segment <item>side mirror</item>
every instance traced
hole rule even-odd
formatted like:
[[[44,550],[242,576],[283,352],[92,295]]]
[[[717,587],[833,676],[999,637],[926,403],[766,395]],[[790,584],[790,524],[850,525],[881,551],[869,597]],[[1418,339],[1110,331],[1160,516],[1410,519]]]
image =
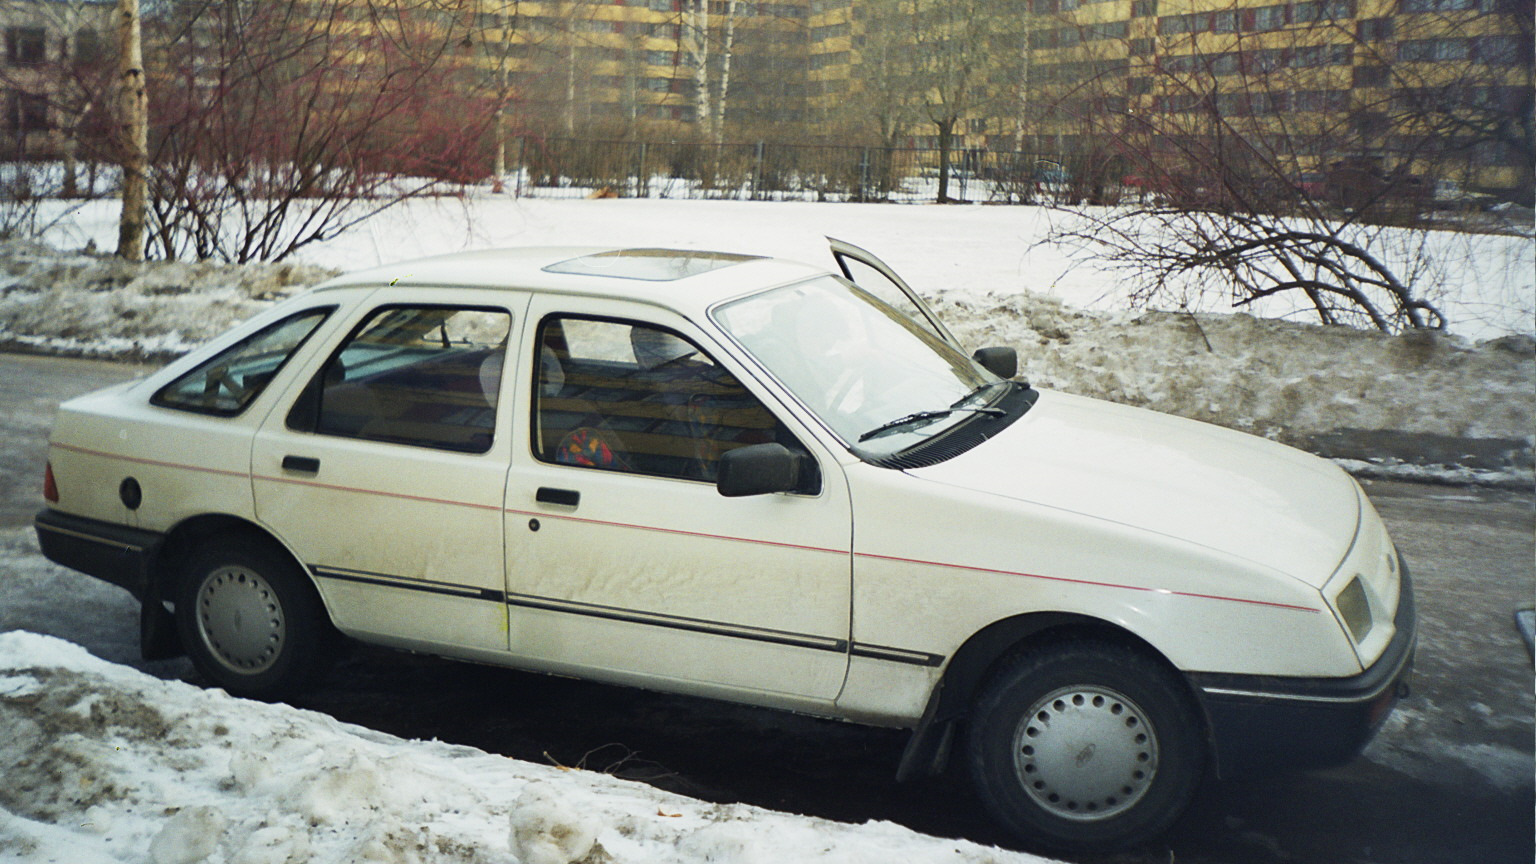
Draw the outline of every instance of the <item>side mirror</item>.
[[[1011,347],[988,347],[976,350],[972,359],[987,370],[1002,379],[1010,379],[1016,376],[1018,372],[1017,351]]]
[[[737,448],[723,454],[718,462],[717,489],[721,495],[727,497],[741,497],[795,491],[799,486],[802,458],[781,444],[767,443]]]

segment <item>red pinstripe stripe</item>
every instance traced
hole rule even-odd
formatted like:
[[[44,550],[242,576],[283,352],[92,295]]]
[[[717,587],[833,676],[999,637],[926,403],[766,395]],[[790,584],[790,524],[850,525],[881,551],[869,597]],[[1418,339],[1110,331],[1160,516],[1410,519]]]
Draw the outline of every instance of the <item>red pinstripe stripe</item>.
[[[297,479],[257,475],[120,455],[63,444],[52,444],[58,449],[134,463],[234,477],[345,492],[483,510],[500,510],[507,514],[560,520],[599,526],[626,528],[666,534],[739,542],[771,547],[837,554],[849,554],[843,550],[659,527],[592,519],[542,512],[506,509],[499,506],[473,503],[322,483]],[[1238,603],[1319,614],[1317,608],[1267,601],[1053,576],[869,553],[857,552],[854,557],[1026,578],[1071,584],[1164,594],[1176,596]]]
[[[65,444],[50,444],[52,448],[88,455],[123,461],[130,463],[185,470],[244,479],[251,479],[249,472],[238,472],[162,461],[105,452]]]
[[[600,526],[625,528],[676,535],[740,542],[765,546],[844,555],[848,554],[848,550],[809,546],[773,541],[713,534],[677,529],[591,519],[552,513],[506,509],[507,514],[553,519]]]
[[[371,489],[330,484],[293,478],[253,475],[254,480],[358,494],[372,495],[431,504],[438,504],[483,510],[498,511],[502,509],[500,505],[481,504]]]
[[[866,553],[856,553],[857,557],[955,569],[1073,584],[1164,594],[1176,596],[1249,604],[1317,614],[1321,611],[1316,608],[1268,601],[1147,587],[1027,573],[1023,572],[955,564]]]

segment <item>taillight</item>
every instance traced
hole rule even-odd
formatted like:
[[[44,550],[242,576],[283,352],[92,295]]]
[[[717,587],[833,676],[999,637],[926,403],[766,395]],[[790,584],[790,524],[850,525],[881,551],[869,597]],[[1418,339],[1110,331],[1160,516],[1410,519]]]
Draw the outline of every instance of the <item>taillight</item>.
[[[46,501],[51,504],[57,504],[59,500],[59,494],[53,470],[50,462],[46,465],[43,489],[43,494]]]

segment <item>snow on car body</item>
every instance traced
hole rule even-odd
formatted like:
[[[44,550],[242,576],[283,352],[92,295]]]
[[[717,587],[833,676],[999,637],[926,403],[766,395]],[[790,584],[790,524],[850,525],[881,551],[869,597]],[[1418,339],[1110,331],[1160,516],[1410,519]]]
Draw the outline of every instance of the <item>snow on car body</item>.
[[[914,729],[900,774],[937,770],[956,742],[990,811],[1026,839],[1056,848],[1108,847],[1146,839],[1177,818],[1206,767],[1337,764],[1355,755],[1405,688],[1415,640],[1408,577],[1381,521],[1355,482],[1330,463],[1249,435],[1012,382],[1016,359],[1004,348],[963,355],[947,330],[889,268],[854,246],[832,242],[843,276],[784,260],[675,250],[527,249],[453,255],[347,275],[281,304],[153,375],[64,404],[53,433],[40,540],[49,558],[128,588],[144,601],[145,651],[187,650],[205,676],[233,692],[272,697],[309,682],[323,666],[332,632],[396,648]]]

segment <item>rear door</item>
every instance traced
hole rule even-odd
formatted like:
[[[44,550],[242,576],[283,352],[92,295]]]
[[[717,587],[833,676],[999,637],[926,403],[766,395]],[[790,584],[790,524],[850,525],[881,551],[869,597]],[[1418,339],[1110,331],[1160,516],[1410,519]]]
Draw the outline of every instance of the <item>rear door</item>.
[[[404,647],[458,646],[504,651],[506,638],[501,510],[511,443],[508,385],[527,296],[518,292],[456,290],[425,303],[423,291],[385,288],[356,312],[343,341],[295,385],[284,406],[267,418],[256,437],[252,458],[256,516],[292,547],[313,574],[336,624],[345,632]]]

